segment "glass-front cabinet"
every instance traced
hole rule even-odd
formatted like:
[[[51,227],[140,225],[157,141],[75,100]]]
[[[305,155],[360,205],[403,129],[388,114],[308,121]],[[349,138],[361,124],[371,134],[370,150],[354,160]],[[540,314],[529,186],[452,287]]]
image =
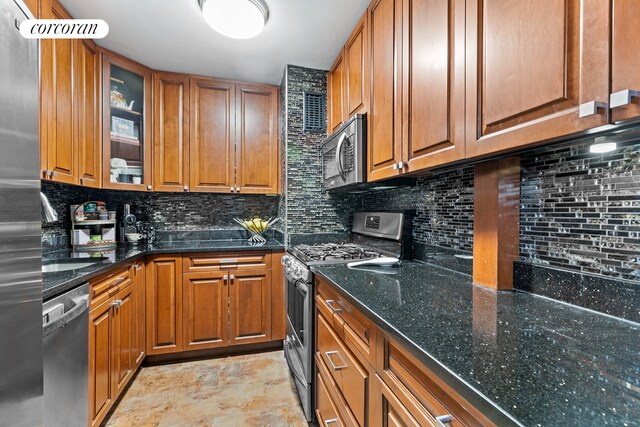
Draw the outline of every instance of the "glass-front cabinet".
[[[148,68],[112,53],[104,52],[103,57],[103,188],[146,190],[152,190],[151,181],[151,166],[152,144],[150,129],[151,72]]]

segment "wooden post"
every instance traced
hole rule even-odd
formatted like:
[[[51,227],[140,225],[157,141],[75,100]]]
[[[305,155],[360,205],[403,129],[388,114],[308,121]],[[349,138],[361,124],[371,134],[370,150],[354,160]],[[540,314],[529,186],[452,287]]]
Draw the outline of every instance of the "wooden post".
[[[474,204],[474,242],[473,279],[474,283],[498,290],[513,289],[513,262],[518,258],[519,250],[520,180],[520,159],[516,157],[502,159],[480,163],[475,166],[474,191],[475,195]]]

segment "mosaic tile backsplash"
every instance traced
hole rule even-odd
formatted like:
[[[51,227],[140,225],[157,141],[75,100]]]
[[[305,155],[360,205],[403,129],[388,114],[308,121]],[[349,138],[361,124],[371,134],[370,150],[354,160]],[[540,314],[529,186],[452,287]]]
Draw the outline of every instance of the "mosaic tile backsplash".
[[[392,211],[415,210],[415,215],[413,221],[414,242],[440,246],[466,252],[473,252],[473,228],[474,178],[473,167],[467,167],[462,169],[439,173],[418,178],[417,182],[415,187],[390,190],[364,194],[362,198],[362,209],[369,211]]]
[[[521,187],[521,237],[520,250],[521,260],[581,272],[640,281],[640,144],[626,146],[606,154],[593,154],[589,152],[589,142],[581,142],[570,146],[529,153],[522,158]]]
[[[63,236],[68,238],[68,233],[71,227],[69,205],[92,200],[107,201],[109,209],[118,210],[118,217],[122,214],[125,203],[130,203],[134,214],[141,220],[153,223],[157,230],[209,230],[213,228],[226,229],[239,228],[233,221],[234,217],[244,218],[254,216],[269,217],[278,215],[278,197],[262,195],[238,195],[199,193],[154,193],[93,189],[77,186],[42,181],[42,190],[58,213],[60,220],[54,223],[42,223],[43,239],[57,246],[64,246],[67,242],[61,242],[64,238],[54,236]]]

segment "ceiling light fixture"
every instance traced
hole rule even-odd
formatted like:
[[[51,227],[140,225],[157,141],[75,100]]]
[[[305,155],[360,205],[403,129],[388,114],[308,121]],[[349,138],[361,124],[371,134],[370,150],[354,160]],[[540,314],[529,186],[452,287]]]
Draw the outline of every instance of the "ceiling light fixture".
[[[611,140],[605,137],[600,137],[595,139],[594,143],[591,145],[589,149],[591,153],[598,153],[598,154],[611,152],[617,149],[617,142],[611,142]]]
[[[225,36],[238,39],[248,39],[257,36],[263,29],[269,17],[269,11],[267,5],[264,0],[198,0],[203,14],[206,21],[214,30]]]

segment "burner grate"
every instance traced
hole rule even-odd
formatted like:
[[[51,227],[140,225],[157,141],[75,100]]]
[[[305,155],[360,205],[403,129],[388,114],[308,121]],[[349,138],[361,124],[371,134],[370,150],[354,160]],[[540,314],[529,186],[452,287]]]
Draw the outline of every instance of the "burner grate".
[[[362,259],[377,258],[383,256],[380,252],[366,248],[356,244],[350,243],[341,244],[323,243],[325,244],[309,245],[299,245],[294,248],[312,261],[348,260],[355,260]]]

